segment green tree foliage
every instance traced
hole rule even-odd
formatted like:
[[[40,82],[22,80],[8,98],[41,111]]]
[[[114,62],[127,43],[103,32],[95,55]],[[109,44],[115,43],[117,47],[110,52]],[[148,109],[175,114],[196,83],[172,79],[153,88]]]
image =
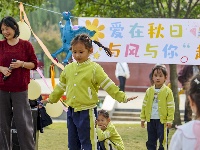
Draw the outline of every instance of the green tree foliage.
[[[34,32],[38,33],[36,32],[40,33],[42,29],[44,31],[43,27],[44,28],[48,29],[49,28],[53,25],[57,24],[58,26],[58,23],[61,19],[61,14],[58,5],[58,1],[49,0],[44,4],[39,7],[39,8],[32,12],[28,13],[28,17],[34,31]]]
[[[79,16],[86,17],[84,16],[90,17],[88,16],[94,17],[92,16],[109,17],[113,18],[120,17],[132,18],[137,17],[150,17],[144,12],[147,12],[147,10],[146,10],[151,3],[149,2],[143,2],[143,0],[137,0],[137,2],[129,0],[86,0],[75,0],[76,4],[74,9],[73,10],[74,13]]]
[[[0,3],[0,16],[1,18],[8,15],[15,17],[19,16],[19,1],[15,0],[1,0]],[[39,6],[45,1],[47,0],[45,0],[20,0],[20,2],[30,4],[28,5]],[[25,8],[25,11],[30,12],[28,11],[32,11],[35,9],[32,7],[29,7]]]
[[[71,11],[71,10],[74,6],[75,5],[74,1],[62,0],[48,0],[37,9],[35,11],[28,13],[28,15],[30,22],[33,26],[33,30],[37,32],[41,32],[39,31],[44,29],[42,28],[50,28],[50,26],[57,24],[57,26],[60,20],[61,22],[62,18],[62,12],[67,11]]]
[[[99,17],[122,18],[200,18],[200,0],[75,0],[76,4],[72,12],[77,16],[88,17]],[[171,64],[170,67],[170,75],[171,89],[172,89],[175,100],[175,116],[174,125],[181,124],[180,115],[179,104],[178,87],[177,72],[177,68],[176,64]]]
[[[73,13],[77,16],[88,17],[92,17],[97,16],[104,17],[117,18],[115,17],[122,18],[136,18],[134,17],[141,18],[199,18],[200,16],[200,9],[199,0],[75,0],[76,4],[73,10]]]
[[[58,6],[59,5],[60,12],[69,11],[70,11],[74,8],[75,4],[75,1],[73,0],[59,0]]]

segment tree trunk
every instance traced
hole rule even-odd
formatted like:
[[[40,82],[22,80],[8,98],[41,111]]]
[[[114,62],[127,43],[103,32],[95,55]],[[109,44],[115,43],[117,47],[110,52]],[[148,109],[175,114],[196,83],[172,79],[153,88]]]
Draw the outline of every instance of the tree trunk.
[[[170,76],[171,88],[173,93],[175,104],[175,111],[174,118],[173,127],[175,127],[175,125],[180,125],[181,123],[180,115],[179,104],[179,99],[178,90],[178,86],[177,71],[177,65],[175,64],[171,64],[169,65],[170,69]]]

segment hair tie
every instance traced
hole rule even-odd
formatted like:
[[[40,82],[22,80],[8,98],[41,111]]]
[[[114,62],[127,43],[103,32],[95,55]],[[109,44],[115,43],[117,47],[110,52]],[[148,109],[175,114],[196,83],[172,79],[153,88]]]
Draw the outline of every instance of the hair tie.
[[[197,86],[200,82],[197,78],[193,81],[196,82]]]
[[[108,56],[111,57],[112,55],[112,53],[109,48],[104,48],[105,51]]]
[[[112,55],[112,53],[110,49],[106,47],[105,47],[99,42],[94,40],[91,42],[93,42],[98,45],[98,46],[103,48],[108,56],[111,57]]]

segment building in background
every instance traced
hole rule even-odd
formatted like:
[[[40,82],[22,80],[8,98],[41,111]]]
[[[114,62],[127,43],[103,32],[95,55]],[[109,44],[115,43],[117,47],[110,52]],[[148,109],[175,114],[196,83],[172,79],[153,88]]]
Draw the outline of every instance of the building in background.
[[[149,79],[149,75],[152,69],[155,65],[155,64],[134,63],[128,63],[130,72],[130,78],[126,80],[126,91],[141,92],[145,92],[147,88],[151,85],[151,83]],[[116,63],[112,62],[98,62],[104,69],[104,70],[113,81],[118,85],[118,80],[115,76],[115,69]],[[166,65],[169,75],[168,73],[168,77],[166,82],[166,86],[170,81],[170,72],[169,65]],[[177,65],[177,72],[184,66],[182,65]],[[181,87],[180,83],[178,83],[178,86]]]

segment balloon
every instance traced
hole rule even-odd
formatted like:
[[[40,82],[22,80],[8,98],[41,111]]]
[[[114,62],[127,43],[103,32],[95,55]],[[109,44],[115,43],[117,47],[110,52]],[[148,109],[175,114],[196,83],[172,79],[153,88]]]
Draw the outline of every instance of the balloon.
[[[32,100],[36,100],[41,94],[41,87],[37,81],[36,83],[36,81],[31,79],[29,84],[28,85],[28,99]]]
[[[46,110],[47,114],[51,117],[59,117],[63,112],[63,106],[61,102],[59,101],[56,103],[52,103],[54,104],[48,103],[46,105]]]
[[[24,21],[20,21],[18,22],[20,33],[19,38],[23,39],[24,40],[29,40],[31,36],[31,32],[29,27]]]

